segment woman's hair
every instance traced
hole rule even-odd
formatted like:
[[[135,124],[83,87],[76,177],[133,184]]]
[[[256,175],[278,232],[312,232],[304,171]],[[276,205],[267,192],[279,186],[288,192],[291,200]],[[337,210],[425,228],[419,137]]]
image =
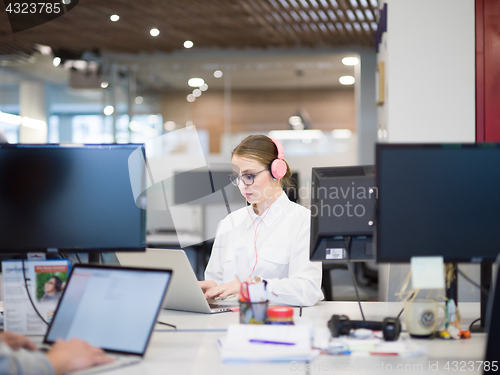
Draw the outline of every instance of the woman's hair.
[[[272,140],[268,137],[263,135],[250,135],[243,140],[232,152],[231,157],[236,156],[252,159],[270,168],[271,164],[278,156],[278,151],[276,146]],[[286,190],[294,186],[294,183],[291,178],[292,172],[285,160],[287,168],[286,173],[281,180],[281,187]]]
[[[62,280],[57,276],[53,276],[48,280],[53,279],[55,280],[55,284],[54,286],[57,292],[60,292],[62,289]]]

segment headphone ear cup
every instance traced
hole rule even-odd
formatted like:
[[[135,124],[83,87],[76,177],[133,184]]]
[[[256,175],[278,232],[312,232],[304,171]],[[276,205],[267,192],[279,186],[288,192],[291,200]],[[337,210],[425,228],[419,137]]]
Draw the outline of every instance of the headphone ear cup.
[[[271,164],[270,168],[271,170],[271,175],[276,179],[281,179],[285,176],[287,171],[287,167],[286,163],[282,160],[278,159],[275,159]]]

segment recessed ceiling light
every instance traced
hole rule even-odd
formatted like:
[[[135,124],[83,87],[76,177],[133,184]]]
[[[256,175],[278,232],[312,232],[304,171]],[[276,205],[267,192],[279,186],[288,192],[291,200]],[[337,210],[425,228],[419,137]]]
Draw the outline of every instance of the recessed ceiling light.
[[[356,57],[345,57],[342,59],[342,63],[347,66],[353,66],[358,64],[359,63],[359,59]]]
[[[194,43],[192,41],[188,40],[187,39],[184,43],[184,47],[187,49],[189,49],[193,47],[194,45]]]
[[[223,76],[223,72],[219,70],[216,70],[214,73],[214,77],[217,78],[221,78]]]
[[[194,102],[196,98],[193,94],[189,94],[187,97],[187,101],[190,102]]]
[[[135,99],[135,103],[138,105],[142,104],[143,102],[143,97],[141,96],[137,96]]]
[[[118,21],[120,18],[118,15],[114,14],[110,16],[110,20],[114,22]]]
[[[112,115],[114,111],[114,107],[110,105],[109,105],[105,107],[103,111],[106,116],[108,116]]]
[[[55,67],[59,66],[61,62],[61,58],[59,57],[55,57],[53,60],[53,64]]]
[[[199,89],[194,89],[192,94],[196,97],[200,97],[202,95],[202,91]]]
[[[192,78],[188,80],[188,85],[191,87],[199,87],[203,85],[204,84],[204,80],[201,78]]]
[[[301,124],[302,124],[302,118],[299,116],[294,116],[296,115],[289,117],[289,124],[293,126],[295,126]]]
[[[206,91],[208,89],[208,85],[205,83],[199,87],[201,91]]]
[[[355,83],[355,78],[352,76],[343,76],[339,78],[339,82],[343,85],[351,85]]]
[[[170,131],[175,129],[176,125],[177,124],[173,121],[166,121],[164,124],[164,129]]]
[[[110,85],[109,84],[107,81],[103,81],[102,83],[101,81],[101,88],[105,89],[106,88]]]
[[[154,37],[158,36],[160,33],[160,31],[156,28],[154,28],[150,30],[150,34]]]

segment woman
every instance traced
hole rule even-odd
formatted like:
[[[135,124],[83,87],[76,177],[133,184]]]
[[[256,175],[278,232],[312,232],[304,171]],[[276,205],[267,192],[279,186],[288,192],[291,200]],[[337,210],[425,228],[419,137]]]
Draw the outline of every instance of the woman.
[[[62,293],[62,280],[57,276],[53,276],[45,283],[44,288],[45,294],[41,297],[40,302],[55,301],[56,303],[59,299]]]
[[[239,187],[240,191],[250,205],[232,213],[219,223],[211,256],[205,272],[205,281],[199,282],[207,298],[224,297],[240,293],[240,280],[258,282],[266,280],[271,303],[305,306],[312,306],[324,297],[321,291],[321,263],[312,264],[309,260],[310,222],[310,211],[304,207],[290,201],[282,189],[288,185],[292,172],[285,161],[282,148],[278,141],[262,135],[253,135],[244,139],[232,152],[232,163],[240,172],[231,174],[231,181]]]

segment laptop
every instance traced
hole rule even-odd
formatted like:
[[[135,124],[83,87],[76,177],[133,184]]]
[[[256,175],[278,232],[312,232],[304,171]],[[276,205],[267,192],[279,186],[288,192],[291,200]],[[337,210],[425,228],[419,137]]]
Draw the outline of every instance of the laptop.
[[[135,252],[117,252],[116,255],[121,265],[128,266],[148,267],[152,268],[157,267],[165,267],[173,270],[172,282],[164,301],[163,307],[166,309],[202,313],[217,313],[234,311],[239,305],[237,298],[230,298],[224,301],[220,300],[206,300],[203,292],[200,287],[196,276],[184,250],[174,249],[158,249],[148,248],[145,253]]]
[[[50,325],[43,340],[43,344],[52,344],[59,339],[67,340],[76,338],[87,341],[91,345],[98,347],[115,356],[115,362],[76,372],[80,374],[90,374],[140,362],[144,356],[159,314],[165,293],[172,277],[172,271],[165,269],[150,269],[76,264],[73,268]]]

